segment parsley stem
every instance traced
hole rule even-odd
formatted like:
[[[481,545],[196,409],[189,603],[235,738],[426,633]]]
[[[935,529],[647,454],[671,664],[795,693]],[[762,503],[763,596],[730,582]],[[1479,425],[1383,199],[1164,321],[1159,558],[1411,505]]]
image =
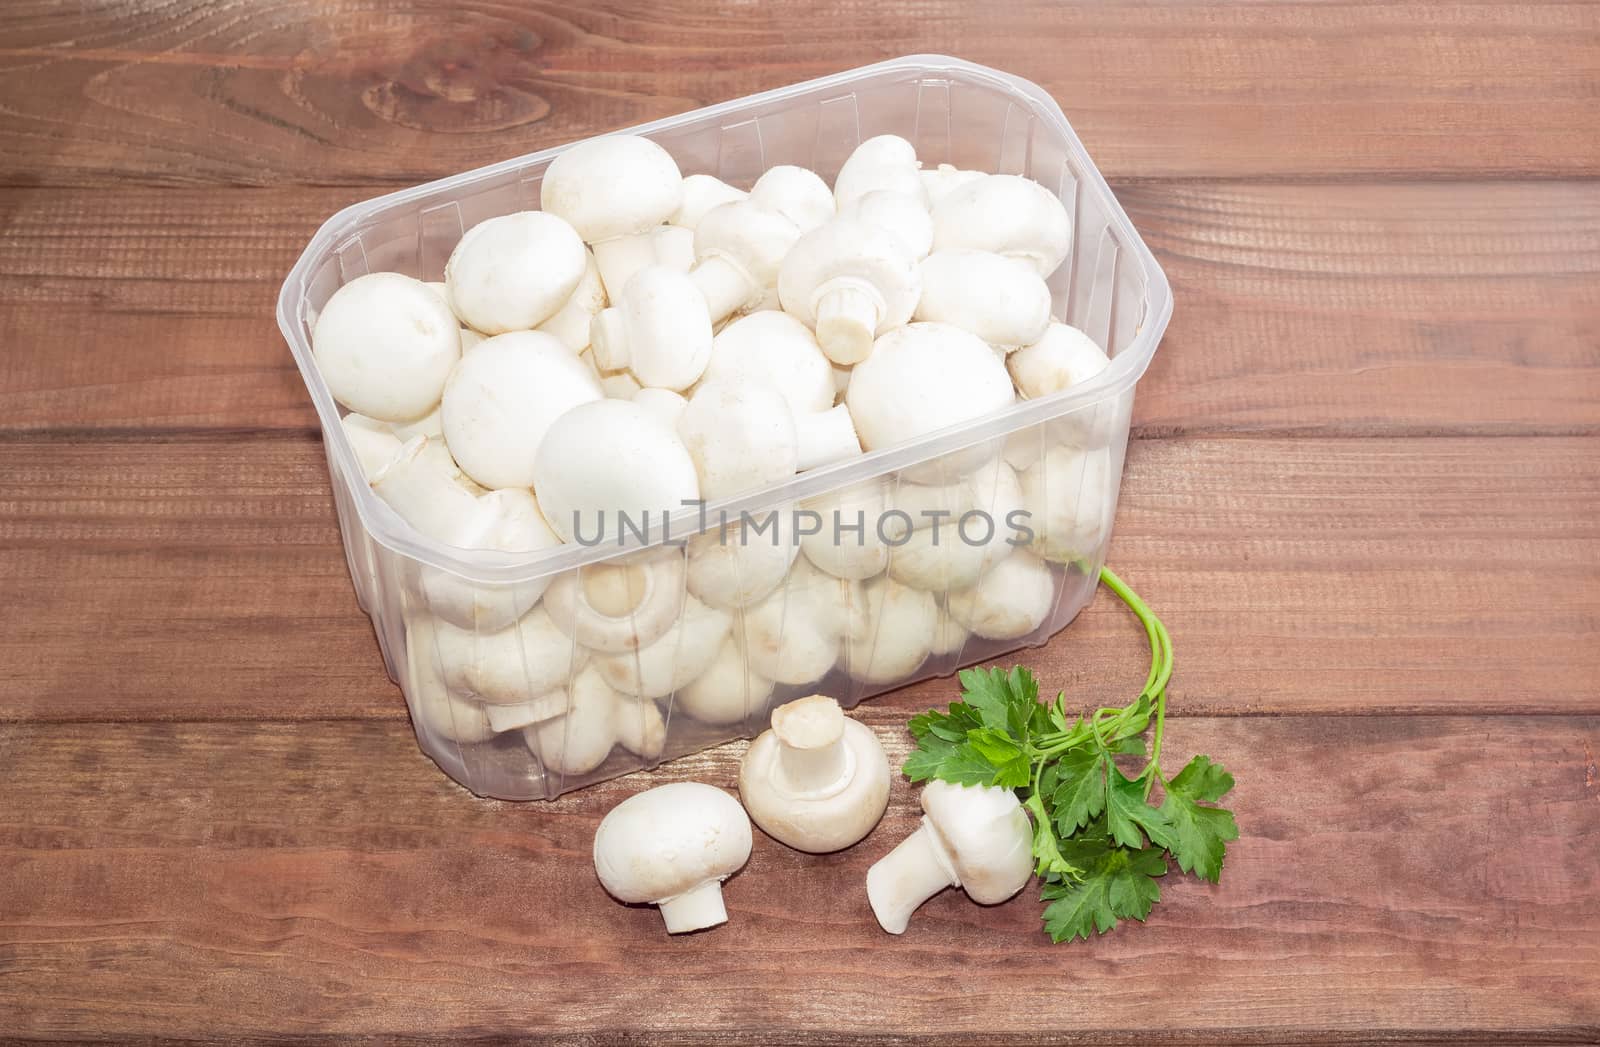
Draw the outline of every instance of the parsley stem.
[[[1159,759],[1163,737],[1167,695],[1166,690],[1172,674],[1174,661],[1170,637],[1164,625],[1143,600],[1109,568],[1101,567],[1100,580],[1133,611],[1145,628],[1151,649],[1151,665],[1141,697],[1153,700],[1156,708],[1150,759],[1140,777],[1146,779],[1146,798],[1160,774]]]

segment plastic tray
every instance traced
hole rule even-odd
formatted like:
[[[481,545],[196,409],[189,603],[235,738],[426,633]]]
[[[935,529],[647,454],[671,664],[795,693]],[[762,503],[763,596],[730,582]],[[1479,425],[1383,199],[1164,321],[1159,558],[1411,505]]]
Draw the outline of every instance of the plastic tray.
[[[935,591],[941,651],[894,679],[876,679],[882,619],[870,622],[863,590],[842,586],[850,643],[841,638],[837,662],[817,680],[765,687],[744,678],[714,714],[690,715],[677,689],[651,702],[618,702],[613,731],[648,755],[616,745],[600,760],[582,754],[585,715],[569,715],[543,728],[493,730],[524,717],[501,706],[486,727],[486,689],[504,698],[507,674],[546,691],[552,663],[540,650],[526,595],[556,584],[591,590],[599,579],[666,579],[683,607],[682,570],[661,568],[670,559],[686,564],[698,513],[675,519],[670,542],[569,546],[530,556],[458,550],[418,535],[370,490],[340,423],[340,412],[312,362],[309,333],[317,311],[343,282],[383,269],[435,281],[462,231],[491,216],[538,207],[541,176],[561,146],[355,204],[326,221],[289,274],[279,295],[278,320],[319,414],[343,541],[358,600],[373,622],[388,670],[404,691],[420,746],[452,778],[479,795],[518,800],[544,798],[764,729],[769,708],[805,694],[826,692],[848,707],[877,694],[1050,639],[1092,599],[1106,550],[1126,446],[1134,385],[1147,368],[1171,315],[1171,294],[1165,278],[1052,98],[1030,82],[947,56],[907,56],[627,129],[659,141],[687,174],[704,171],[746,189],[765,169],[782,162],[810,167],[830,181],[858,141],[889,132],[910,139],[925,167],[938,164],[1029,176],[1059,194],[1073,218],[1074,248],[1050,281],[1056,317],[1083,329],[1109,353],[1113,364],[1091,382],[907,444],[800,474],[790,481],[709,507],[709,521],[779,511],[845,491],[895,499],[908,483],[963,480],[976,462],[1003,457],[1025,464],[1056,447],[1088,447],[1100,462],[1044,492],[1045,516],[1079,545],[1052,565],[1053,607],[1037,630],[1004,640],[953,636],[943,594]],[[552,700],[575,705],[593,694],[598,656],[573,643],[553,663],[574,662]],[[769,601],[762,622],[812,606],[797,573]],[[728,614],[728,643],[757,643],[753,611]],[[646,671],[641,655],[616,655],[607,671],[625,676]],[[665,656],[674,669],[704,657],[684,648]],[[498,656],[499,687],[484,686],[490,654]]]

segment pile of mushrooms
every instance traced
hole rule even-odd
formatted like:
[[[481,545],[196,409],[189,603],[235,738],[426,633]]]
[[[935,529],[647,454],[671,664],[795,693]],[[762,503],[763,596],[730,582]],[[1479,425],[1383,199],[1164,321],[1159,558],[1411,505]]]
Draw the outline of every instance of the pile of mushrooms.
[[[407,526],[444,546],[532,556],[567,544],[611,542],[648,516],[655,541],[666,513],[779,485],[798,474],[904,444],[1091,381],[1110,361],[1091,337],[1053,317],[1052,284],[1073,247],[1072,218],[1054,194],[1024,177],[921,165],[910,142],[887,134],[860,143],[830,186],[811,170],[778,165],[744,189],[702,172],[684,177],[670,153],[646,137],[614,135],[581,142],[559,154],[543,174],[540,210],[496,216],[465,230],[436,284],[397,273],[369,273],[343,285],[316,314],[312,349],[366,483]],[[1120,413],[1110,402],[862,481],[860,471],[834,489],[759,518],[708,519],[705,533],[514,582],[488,583],[398,557],[405,644],[400,673],[420,739],[431,753],[516,744],[551,793],[703,745],[719,729],[759,730],[773,701],[818,688],[878,692],[933,670],[953,670],[974,641],[1023,642],[1051,626],[1069,563],[1096,559],[1109,535]],[[800,714],[775,727],[773,780],[805,792],[833,763],[806,763]],[[821,848],[836,840],[776,819],[774,835]]]

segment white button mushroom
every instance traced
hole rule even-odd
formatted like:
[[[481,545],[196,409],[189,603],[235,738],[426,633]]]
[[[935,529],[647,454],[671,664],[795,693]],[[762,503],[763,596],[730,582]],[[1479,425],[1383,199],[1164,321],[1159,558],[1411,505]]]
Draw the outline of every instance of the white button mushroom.
[[[677,512],[701,495],[694,462],[680,437],[647,409],[629,401],[603,398],[570,409],[550,426],[534,460],[534,485],[549,523],[564,540],[590,544],[623,534],[624,516],[634,528],[659,527],[664,515]]]
[[[596,658],[595,665],[602,677],[618,692],[635,698],[649,700],[665,698],[709,669],[729,634],[732,618],[729,612],[711,607],[689,595],[676,622],[659,639],[634,651]]]
[[[746,200],[721,205],[704,214],[695,230],[696,267],[689,273],[705,299],[711,321],[715,324],[735,312],[756,305],[777,279],[780,265],[801,234],[796,224],[777,212]]]
[[[841,218],[883,229],[895,237],[913,260],[920,260],[928,255],[932,249],[934,233],[933,220],[927,209],[917,200],[902,193],[884,190],[876,190],[862,195],[838,213]]]
[[[403,520],[425,536],[453,545],[464,546],[466,530],[476,511],[476,497],[454,480],[436,456],[425,453],[430,444],[429,437],[418,435],[403,444],[393,458],[373,473],[370,482],[372,488]]]
[[[864,585],[864,603],[866,627],[845,645],[840,665],[851,677],[872,684],[886,684],[905,680],[918,670],[930,655],[940,616],[938,604],[932,593],[903,585],[886,576],[880,576]]]
[[[653,387],[640,387],[628,399],[645,410],[667,427],[675,431],[688,402],[682,394],[671,390]]]
[[[865,628],[865,600],[860,583],[832,577],[814,569],[805,558],[796,560],[788,582],[763,600],[743,611],[743,647],[752,671],[764,679],[801,687],[818,681],[834,667],[845,638],[859,636]]]
[[[814,694],[780,706],[772,712],[771,727],[756,738],[740,762],[739,794],[752,820],[768,834],[788,846],[808,853],[826,853],[850,847],[865,837],[880,820],[886,808],[890,789],[889,763],[881,745],[870,728],[846,716],[834,698]]]
[[[799,552],[790,513],[786,510],[775,510],[769,514],[752,516],[748,524],[730,521],[726,527],[715,527],[690,539],[687,545],[687,584],[690,592],[712,606],[727,609],[740,609],[766,597],[782,583]]]
[[[545,598],[546,609],[557,628],[586,647],[599,652],[618,653],[637,650],[662,638],[677,619],[684,603],[684,561],[681,553],[673,548],[658,548],[614,562],[604,562],[565,572],[550,583]]]
[[[746,199],[749,194],[713,176],[705,174],[692,174],[684,177],[682,187],[682,199],[678,209],[667,219],[671,225],[693,230],[706,213],[720,205]]]
[[[543,594],[550,579],[545,576],[510,582],[476,582],[451,571],[419,563],[417,584],[429,609],[442,618],[462,628],[491,633],[506,627],[531,610]],[[490,550],[505,553],[529,553],[550,549],[562,543],[548,524],[532,494],[524,489],[503,489],[478,495],[470,512],[461,519],[459,528],[447,541],[462,548]]]
[[[586,267],[578,284],[567,300],[556,313],[537,326],[537,330],[555,337],[574,353],[580,353],[590,345],[590,330],[593,318],[608,305],[608,297],[592,253],[585,249]]]
[[[522,705],[564,688],[574,668],[582,667],[589,653],[555,627],[543,607],[537,607],[510,627],[491,632],[459,628],[441,619],[430,623],[425,633],[418,634],[433,641],[443,679],[453,692],[493,705],[508,706]],[[549,715],[564,713],[564,695]]]
[[[446,380],[461,354],[458,323],[447,305],[422,282],[397,273],[371,273],[343,285],[330,298],[318,316],[312,338],[314,360],[334,399],[351,410],[385,421],[408,421],[427,414],[438,402]]]
[[[942,163],[935,168],[924,168],[919,173],[931,207],[936,207],[941,199],[951,191],[972,181],[989,177],[983,171],[959,169],[950,164]]]
[[[1077,328],[1061,323],[1052,323],[1040,340],[1009,355],[1005,363],[1020,393],[1027,399],[1041,398],[1089,381],[1110,366],[1110,359],[1093,339]],[[1120,404],[1105,403],[1072,412],[1049,423],[1047,429],[1051,441],[1085,447],[1106,446],[1116,431]],[[1019,438],[1019,451],[1010,458],[1024,457],[1023,466],[1031,465],[1040,452],[1040,441],[1036,438],[1030,444],[1026,436]]]
[[[980,575],[1014,551],[1013,516],[1024,509],[1017,473],[1005,462],[995,457],[958,482],[946,485],[900,484],[893,492],[891,505],[911,519],[913,530],[899,538],[889,565],[890,576],[901,583],[934,592],[964,588],[976,582]]]
[[[657,143],[637,135],[611,135],[580,142],[556,157],[547,169],[540,188],[543,209],[567,220],[592,248],[607,289],[614,297],[623,287],[612,280],[613,258],[635,252],[639,241],[676,212],[683,200],[683,179],[672,156]]]
[[[1024,504],[1031,517],[1029,523],[1035,534],[1033,549],[1046,560],[1064,564],[1083,559],[1091,559],[1110,536],[1116,479],[1111,470],[1109,448],[1086,450],[1059,446],[1048,449],[1041,460],[1019,474]]]
[[[469,745],[487,742],[495,733],[483,706],[453,694],[445,682],[430,640],[415,623],[406,630],[406,671],[403,683],[409,711],[418,734],[427,741],[440,740]]]
[[[872,350],[874,338],[909,321],[923,291],[916,261],[897,236],[884,229],[841,217],[803,236],[784,259],[777,280],[782,307],[815,331],[818,343],[830,360],[843,364],[857,364]]]
[[[1051,297],[1047,285],[1027,262],[988,252],[964,249],[940,249],[931,254],[919,264],[923,293],[914,313],[917,320],[952,324],[976,335],[997,349],[1008,351],[1035,342],[1045,334],[1050,320]]]
[[[488,339],[460,361],[443,390],[442,420],[447,444],[463,471],[487,488],[532,487],[536,452],[555,421],[575,406],[602,399],[602,389],[586,366],[555,337],[532,331],[507,334]]]
[[[710,358],[713,334],[703,299],[688,276],[663,266],[649,265],[639,270],[627,284],[613,306],[597,314],[591,333],[592,352],[597,365],[608,372],[627,367],[642,386],[684,390],[700,379]]]
[[[817,514],[820,519],[818,530],[801,536],[801,548],[810,563],[825,573],[844,579],[865,580],[882,572],[888,564],[891,552],[880,529],[887,506],[887,493],[882,478],[874,479],[818,496],[803,503],[803,509]]]
[[[924,902],[948,886],[962,887],[973,901],[987,905],[999,904],[1014,895],[1027,883],[1033,873],[1032,828],[1027,815],[1011,790],[997,787],[962,786],[935,779],[924,787],[920,800],[925,814],[918,829],[867,871],[868,900],[882,928],[892,934],[904,934],[911,914]]]
[[[835,215],[834,193],[814,171],[790,165],[778,165],[769,169],[758,178],[749,193],[749,201],[781,214],[795,224],[803,234],[821,226]]]
[[[739,382],[758,382],[770,385],[787,400],[795,423],[799,469],[808,469],[860,453],[859,439],[847,411],[834,408],[833,368],[810,330],[792,315],[779,311],[760,311],[734,320],[717,333],[703,381],[724,379]]]
[[[748,721],[764,713],[776,682],[759,675],[750,666],[736,638],[730,635],[723,643],[712,663],[701,676],[678,690],[674,696],[673,707],[700,722],[712,725],[727,725]]]
[[[990,175],[963,183],[945,193],[933,208],[934,250],[973,249],[996,253],[1026,261],[1042,279],[1049,276],[1059,267],[1070,249],[1072,240],[1071,218],[1060,200],[1038,182],[1016,175]]]
[[[632,904],[648,903],[658,907],[671,935],[699,930],[727,922],[720,884],[747,863],[753,843],[750,821],[738,801],[722,790],[701,783],[683,782],[660,786],[635,795],[616,806],[602,820],[594,839],[594,864],[601,883],[618,900]]]
[[[709,502],[760,488],[793,475],[798,467],[798,447],[794,423],[783,395],[765,383],[720,379],[700,384],[679,420],[678,432],[696,467],[701,495]]]
[[[574,227],[552,213],[525,211],[488,219],[469,229],[453,251],[444,269],[450,300],[466,325],[489,335],[534,328],[556,314],[570,298],[584,276],[588,256]]]
[[[959,652],[965,645],[971,634],[969,630],[950,615],[947,609],[941,608],[939,623],[933,638],[931,652],[932,656],[945,656]]]
[[[920,165],[913,146],[906,139],[891,135],[880,135],[860,143],[843,165],[835,181],[834,193],[838,205],[842,208],[869,192],[880,190],[899,192],[925,204],[927,199],[919,171]]]
[[[638,272],[650,266],[658,266],[683,274],[689,273],[695,263],[693,230],[669,225],[659,225],[645,233],[615,241],[610,250],[600,250],[604,263],[600,269],[601,282],[613,300],[619,298],[627,285]]]
[[[1015,402],[1010,377],[989,347],[976,336],[947,324],[915,323],[891,331],[878,339],[870,356],[854,368],[845,399],[865,450],[873,451],[910,441],[939,429],[991,415]],[[990,455],[992,448],[977,447],[904,471],[908,479],[937,481],[944,471],[971,468]]]
[[[370,480],[400,454],[403,442],[389,424],[360,414],[352,413],[341,417],[341,425],[354,451],[364,477]]]
[[[1054,576],[1046,564],[1030,552],[1022,550],[998,563],[969,588],[948,593],[947,603],[950,616],[977,635],[990,639],[1014,640],[1027,636],[1039,628],[1049,616],[1056,603]]]
[[[664,747],[665,725],[658,709],[650,702],[632,701],[617,694],[602,678],[593,664],[577,673],[570,686],[568,709],[564,715],[542,721],[523,730],[524,741],[547,769],[563,776],[585,776],[603,764],[617,743],[646,761],[659,757]]]

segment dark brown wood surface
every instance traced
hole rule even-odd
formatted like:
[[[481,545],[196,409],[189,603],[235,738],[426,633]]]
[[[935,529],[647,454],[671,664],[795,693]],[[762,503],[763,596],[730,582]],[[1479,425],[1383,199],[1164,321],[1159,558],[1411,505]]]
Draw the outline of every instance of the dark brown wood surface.
[[[0,1041],[517,1039],[554,1043],[969,1042],[1596,1042],[1600,1028],[1600,5],[1581,3],[919,3],[715,4],[135,0],[76,5],[14,0],[0,14]],[[669,940],[653,912],[616,905],[594,883],[587,847],[603,811],[648,783],[685,778],[731,785],[737,744],[541,805],[475,800],[421,757],[346,576],[314,415],[271,316],[279,281],[322,218],[375,191],[768,87],[916,50],[953,52],[1034,78],[1057,97],[1170,276],[1178,309],[1140,393],[1111,561],[1161,611],[1178,645],[1173,755],[1206,749],[1235,770],[1241,829],[1220,888],[1170,876],[1150,923],[1060,948],[1039,933],[1034,891],[987,911],[952,893],[933,900],[899,940],[875,929],[860,887],[865,868],[914,822],[914,791],[898,782],[884,826],[852,852],[811,859],[759,837],[750,867],[727,884],[731,923],[711,933]],[[1142,638],[1123,610],[1103,598],[1032,660],[1050,683],[1093,702],[1138,686]],[[950,697],[935,681],[885,696],[860,711],[898,760],[908,713]]]

